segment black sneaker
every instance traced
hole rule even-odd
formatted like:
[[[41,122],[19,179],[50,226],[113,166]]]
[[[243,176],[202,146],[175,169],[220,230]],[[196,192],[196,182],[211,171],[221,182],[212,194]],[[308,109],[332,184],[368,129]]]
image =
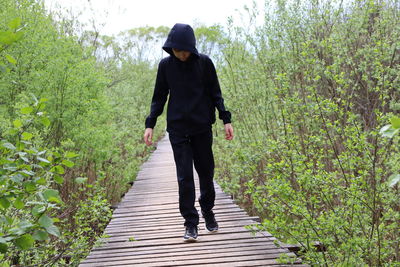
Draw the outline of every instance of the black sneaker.
[[[206,214],[204,213],[202,213],[203,217],[205,220],[205,227],[208,231],[213,233],[218,231],[218,224],[215,219],[214,213],[212,211]]]
[[[198,237],[198,230],[197,226],[187,226],[185,232],[185,233],[183,238],[185,242],[196,242]]]

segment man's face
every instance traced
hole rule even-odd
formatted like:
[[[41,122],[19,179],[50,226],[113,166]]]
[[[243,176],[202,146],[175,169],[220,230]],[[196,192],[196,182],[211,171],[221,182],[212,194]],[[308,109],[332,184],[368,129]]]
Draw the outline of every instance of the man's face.
[[[191,52],[177,49],[173,48],[172,50],[175,56],[180,60],[184,62],[188,59],[191,54]]]

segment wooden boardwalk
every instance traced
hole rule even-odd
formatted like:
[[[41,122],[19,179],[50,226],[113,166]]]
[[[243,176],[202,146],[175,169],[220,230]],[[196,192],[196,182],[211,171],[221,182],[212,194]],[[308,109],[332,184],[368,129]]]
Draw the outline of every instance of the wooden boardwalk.
[[[93,249],[89,256],[80,265],[81,267],[94,266],[202,266],[278,266],[277,258],[282,254],[294,255],[287,250],[274,246],[274,238],[268,233],[251,234],[244,226],[255,223],[254,217],[250,217],[232,201],[230,197],[223,193],[216,183],[216,205],[214,209],[220,229],[217,233],[211,234],[204,229],[204,220],[200,218],[199,240],[195,243],[184,243],[182,238],[184,232],[183,221],[178,208],[178,192],[175,167],[171,148],[167,136],[158,143],[157,149],[142,167],[133,186],[127,193],[114,212],[113,217],[105,231],[109,236],[101,246]],[[298,260],[295,266],[302,266]],[[196,175],[196,191],[198,186]],[[196,200],[197,209],[200,209]]]

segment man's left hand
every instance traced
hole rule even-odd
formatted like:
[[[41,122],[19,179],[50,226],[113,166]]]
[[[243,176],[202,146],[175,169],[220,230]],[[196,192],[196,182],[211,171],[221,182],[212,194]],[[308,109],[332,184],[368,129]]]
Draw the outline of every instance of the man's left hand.
[[[231,124],[232,123],[228,123],[224,125],[225,131],[225,139],[228,140],[232,140],[234,136],[233,132],[233,128]]]

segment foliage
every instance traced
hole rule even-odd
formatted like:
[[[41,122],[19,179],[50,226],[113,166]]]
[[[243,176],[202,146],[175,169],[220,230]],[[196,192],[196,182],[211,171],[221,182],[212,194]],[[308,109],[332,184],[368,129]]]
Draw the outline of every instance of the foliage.
[[[40,1],[20,1],[2,0],[0,12],[0,137],[5,140],[1,143],[1,166],[0,205],[2,210],[0,239],[2,254],[0,265],[9,264],[51,266],[76,266],[100,236],[111,216],[111,205],[117,203],[133,181],[140,165],[151,150],[141,143],[144,120],[149,101],[155,68],[147,60],[137,61],[129,53],[114,54],[104,57],[99,56],[98,51],[107,49],[106,44],[92,41],[93,36],[87,32],[78,37],[74,33],[79,24],[62,17],[55,20],[57,14],[47,14]],[[155,135],[156,139],[160,138],[164,129],[161,121],[160,126]],[[39,99],[31,105],[33,94]],[[112,37],[101,36],[105,40],[113,41]],[[113,45],[120,51],[117,40]]]
[[[380,132],[383,137],[393,138],[395,135],[399,133],[400,129],[400,118],[396,116],[394,116],[390,119],[391,123],[391,124],[383,126]],[[393,173],[388,179],[388,183],[390,187],[393,187],[400,183],[400,174],[398,173]]]
[[[399,20],[399,1],[266,1],[265,25],[244,28],[229,26],[219,65],[219,72],[226,100],[233,113],[236,141],[232,143],[222,142],[216,139],[217,176],[220,184],[252,213],[260,216],[263,220],[261,230],[270,232],[281,241],[299,245],[305,261],[314,265],[376,266],[396,264],[400,261],[399,246],[399,187],[387,185],[390,174],[399,172],[399,147],[389,140],[380,138],[379,130],[390,115],[399,111]],[[249,10],[250,21],[255,12]]]
[[[48,125],[48,120],[43,116],[44,99],[35,102],[33,106],[26,106],[20,109],[20,118],[13,121],[13,126],[5,135],[5,139],[1,140],[0,175],[0,208],[2,212],[0,219],[0,251],[3,255],[7,254],[6,260],[18,256],[17,252],[39,246],[38,242],[51,240],[49,236],[60,237],[60,231],[54,223],[58,221],[53,215],[55,210],[59,209],[62,202],[58,190],[53,188],[54,184],[62,184],[63,180],[60,175],[64,173],[64,168],[74,164],[68,159],[70,153],[62,155],[61,151],[48,151],[40,147],[40,139],[35,132],[31,133],[30,130],[34,130],[33,125],[38,124]]]

